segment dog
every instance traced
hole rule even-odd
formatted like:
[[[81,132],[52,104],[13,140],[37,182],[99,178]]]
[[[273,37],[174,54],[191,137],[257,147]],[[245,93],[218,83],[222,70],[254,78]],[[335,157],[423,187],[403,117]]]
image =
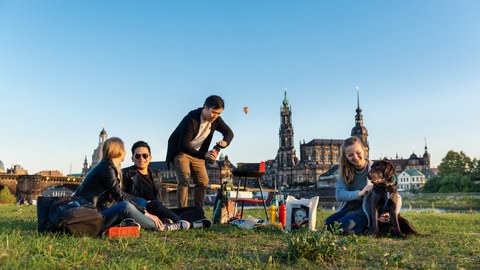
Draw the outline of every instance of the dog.
[[[382,160],[373,163],[367,177],[372,182],[373,186],[367,201],[367,207],[370,213],[370,232],[377,237],[393,232],[395,236],[403,238],[407,234],[418,234],[411,224],[404,218],[399,215],[396,210],[400,200],[397,187],[398,185],[395,175],[395,168],[392,163]],[[388,213],[390,221],[386,217],[387,223],[379,222],[379,215],[382,215]]]

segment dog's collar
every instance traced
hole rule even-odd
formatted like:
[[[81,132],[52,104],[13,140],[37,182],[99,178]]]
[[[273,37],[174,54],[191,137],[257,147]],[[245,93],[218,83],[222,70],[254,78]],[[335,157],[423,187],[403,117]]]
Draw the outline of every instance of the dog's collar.
[[[397,178],[395,174],[393,176],[393,184],[396,185],[397,183]]]
[[[390,192],[387,191],[386,193],[386,197],[385,202],[383,209],[384,213],[387,209],[388,203],[390,199]]]

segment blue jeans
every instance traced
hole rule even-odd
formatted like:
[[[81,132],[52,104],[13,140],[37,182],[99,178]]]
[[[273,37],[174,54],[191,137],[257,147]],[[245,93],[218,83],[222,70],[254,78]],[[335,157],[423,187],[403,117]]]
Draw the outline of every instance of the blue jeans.
[[[146,216],[141,212],[131,203],[127,201],[122,201],[100,212],[105,216],[104,224],[103,227],[106,228],[120,224],[124,219],[129,218],[133,218],[143,229],[152,230],[158,230],[153,220]],[[141,201],[139,204],[142,205]]]
[[[361,234],[366,232],[368,225],[368,220],[366,214],[361,209],[356,211],[345,211],[341,210],[329,216],[325,221],[326,224],[329,229],[333,226],[335,221],[341,223],[340,227],[345,234]]]

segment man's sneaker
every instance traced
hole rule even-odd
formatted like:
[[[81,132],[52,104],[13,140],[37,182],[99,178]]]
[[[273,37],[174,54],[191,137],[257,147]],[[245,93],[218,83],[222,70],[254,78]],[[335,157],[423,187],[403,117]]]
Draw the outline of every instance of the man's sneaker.
[[[199,220],[192,223],[194,229],[195,228],[210,228],[212,225],[213,224],[211,220],[207,218],[206,218]]]
[[[169,224],[173,224],[174,223],[173,220],[172,220],[168,218],[164,218],[161,220],[164,225]]]
[[[170,231],[185,230],[189,229],[190,225],[189,221],[181,220],[180,221],[172,223],[173,224],[166,224],[164,225],[165,229],[165,231]]]

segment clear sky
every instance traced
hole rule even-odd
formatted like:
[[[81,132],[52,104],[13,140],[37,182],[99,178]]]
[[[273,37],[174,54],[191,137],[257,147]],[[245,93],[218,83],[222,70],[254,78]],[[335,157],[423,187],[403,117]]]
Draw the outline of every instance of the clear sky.
[[[123,138],[128,148],[138,139],[151,143],[154,161],[164,160],[169,135],[187,111],[201,106],[208,95],[217,93],[225,99],[226,107],[222,116],[236,134],[231,146],[223,151],[232,162],[254,162],[275,158],[279,143],[280,109],[286,86],[292,110],[295,146],[299,153],[299,141],[317,139],[346,139],[353,128],[356,105],[356,87],[360,86],[360,103],[369,137],[372,159],[424,153],[425,137],[435,167],[449,150],[463,151],[472,158],[480,158],[480,126],[477,119],[480,115],[480,0],[370,1],[55,1],[30,1],[0,0],[0,158],[7,167],[18,163],[33,174],[41,170],[59,170],[63,173],[79,173],[86,155],[89,164],[103,126],[109,135]],[[123,166],[132,164],[128,154]],[[246,116],[243,111],[244,105],[251,108]]]

